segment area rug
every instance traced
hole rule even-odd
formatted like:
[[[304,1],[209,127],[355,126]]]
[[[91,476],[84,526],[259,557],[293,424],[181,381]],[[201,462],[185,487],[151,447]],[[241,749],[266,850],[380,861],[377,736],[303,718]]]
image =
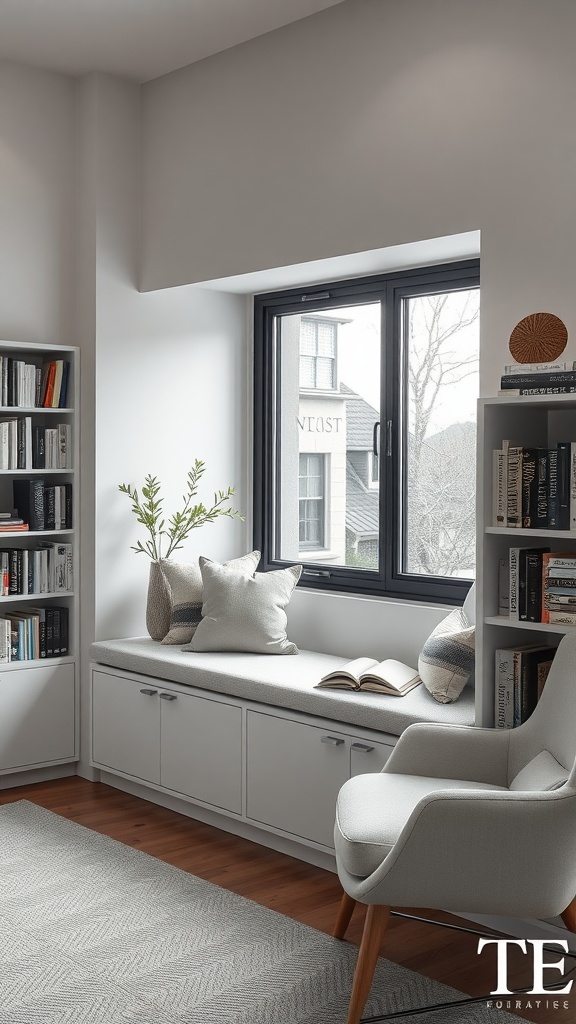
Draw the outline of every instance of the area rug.
[[[68,820],[25,800],[0,806],[0,1024],[344,1024],[357,949]],[[404,1010],[458,998],[458,992],[384,960],[379,963],[365,1016]],[[517,1024],[519,1018],[478,1005],[400,1018],[407,1024],[503,1024]]]

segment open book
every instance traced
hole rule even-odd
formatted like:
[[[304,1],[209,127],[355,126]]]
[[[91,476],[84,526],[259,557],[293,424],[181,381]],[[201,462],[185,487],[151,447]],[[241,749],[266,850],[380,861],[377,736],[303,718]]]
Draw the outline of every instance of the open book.
[[[419,675],[413,668],[393,659],[387,659],[381,662],[368,658],[358,658],[325,675],[315,687],[320,688],[336,688],[380,692],[392,695],[402,696],[421,682]]]

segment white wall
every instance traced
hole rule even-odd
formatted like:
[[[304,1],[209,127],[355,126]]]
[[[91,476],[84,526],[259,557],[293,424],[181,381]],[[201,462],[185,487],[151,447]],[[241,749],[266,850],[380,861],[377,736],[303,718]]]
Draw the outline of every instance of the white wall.
[[[75,90],[73,80],[64,76],[2,62],[0,66],[0,336],[4,339],[53,344],[76,344],[75,325],[75,266],[74,262],[75,192]]]
[[[575,275],[576,70],[572,45],[576,34],[576,10],[571,0],[555,0],[553,6],[532,0],[352,0],[147,84],[144,88],[144,201],[142,282],[145,289],[222,277],[476,229],[482,231],[482,392],[494,393],[512,327],[526,313],[549,309],[566,319],[571,336],[576,336],[576,314],[571,300]],[[576,357],[573,340],[566,355]]]

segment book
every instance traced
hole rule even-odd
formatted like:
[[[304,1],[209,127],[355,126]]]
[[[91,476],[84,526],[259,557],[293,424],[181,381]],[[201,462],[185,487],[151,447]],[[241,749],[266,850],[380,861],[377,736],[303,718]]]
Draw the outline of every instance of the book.
[[[507,526],[507,459],[503,449],[493,450],[493,525],[498,526]]]
[[[542,387],[553,387],[570,385],[576,387],[576,370],[559,371],[535,373],[526,373],[523,369],[521,372],[513,374],[506,374],[501,377],[501,389],[507,390],[525,386],[529,388]]]
[[[540,622],[542,610],[542,555],[550,549],[530,549],[526,552],[524,565],[525,579],[525,598],[524,605],[519,608],[519,619],[525,621]]]
[[[543,687],[551,667],[556,648],[544,645],[522,652],[520,659],[520,676],[519,680],[520,694],[520,716],[518,724],[525,722],[530,716],[534,710],[542,692]]]
[[[548,604],[550,583],[549,574],[550,569],[562,570],[565,569],[576,569],[576,553],[572,558],[566,552],[547,552],[542,554],[542,602],[541,617],[540,621],[543,623],[549,623],[549,611]],[[564,588],[557,588],[561,590]]]
[[[572,361],[566,361],[562,362],[556,362],[529,364],[508,364],[504,366],[503,374],[506,376],[511,375],[544,374],[576,370],[576,362]]]
[[[523,447],[514,445],[510,441],[503,440],[503,449],[507,458],[507,519],[506,526],[511,527],[522,527],[522,465]]]
[[[535,528],[537,519],[539,504],[539,479],[538,472],[540,449],[534,448],[523,448],[522,453],[522,527],[527,528]]]
[[[509,606],[509,567],[507,559],[501,558],[499,562],[498,587],[498,614],[504,616],[509,616],[510,607]]]
[[[514,388],[500,388],[497,393],[499,397],[507,397],[526,396],[572,394],[576,392],[576,384],[572,385],[546,386],[529,387],[528,385]]]
[[[371,691],[394,695],[401,696],[421,683],[419,675],[413,668],[393,659],[387,659],[381,662],[368,658],[358,658],[325,675],[315,687],[320,688],[329,688]]]
[[[29,524],[31,530],[40,531],[45,530],[44,509],[44,499],[43,494],[45,483],[44,479],[38,478],[25,479],[20,478],[12,480],[14,504],[20,517]]]
[[[547,449],[547,511],[548,515],[547,526],[550,529],[560,529],[559,522],[558,478],[558,448]]]

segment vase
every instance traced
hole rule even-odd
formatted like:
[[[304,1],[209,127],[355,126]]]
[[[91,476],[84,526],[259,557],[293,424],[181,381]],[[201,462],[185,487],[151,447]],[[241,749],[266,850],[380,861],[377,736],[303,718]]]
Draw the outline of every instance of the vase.
[[[171,593],[170,588],[158,561],[151,561],[150,567],[146,612],[146,627],[151,638],[155,640],[163,640],[170,630],[171,610]]]

